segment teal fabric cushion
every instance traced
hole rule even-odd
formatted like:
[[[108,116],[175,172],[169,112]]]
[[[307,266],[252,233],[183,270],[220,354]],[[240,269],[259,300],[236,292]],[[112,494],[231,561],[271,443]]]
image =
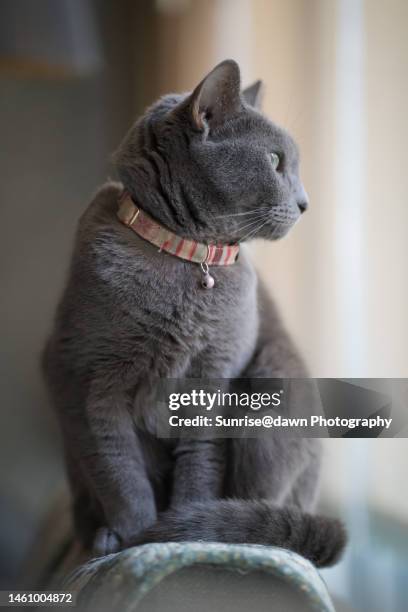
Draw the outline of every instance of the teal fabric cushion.
[[[318,612],[335,612],[324,583],[314,566],[302,557],[292,552],[277,548],[253,545],[229,545],[214,543],[187,542],[154,544],[131,548],[122,552],[91,560],[73,571],[64,582],[64,589],[76,593],[80,610],[119,610],[123,612],[159,610],[167,611],[172,610],[227,610],[231,601],[231,610],[245,609],[254,612],[260,610],[312,610]],[[293,600],[293,604],[283,603]]]

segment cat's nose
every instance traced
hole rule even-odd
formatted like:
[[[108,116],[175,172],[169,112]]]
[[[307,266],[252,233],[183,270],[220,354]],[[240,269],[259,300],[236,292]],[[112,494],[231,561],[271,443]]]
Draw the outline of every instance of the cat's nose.
[[[297,190],[296,196],[297,204],[301,214],[303,214],[307,209],[309,205],[309,200],[308,195],[305,189],[302,184],[300,184]]]
[[[301,214],[303,214],[307,209],[309,205],[309,200],[308,195],[302,184],[301,184],[299,190],[298,188],[297,197],[297,204]]]
[[[309,204],[307,200],[303,200],[303,201],[297,203],[301,214],[303,214],[307,209]]]

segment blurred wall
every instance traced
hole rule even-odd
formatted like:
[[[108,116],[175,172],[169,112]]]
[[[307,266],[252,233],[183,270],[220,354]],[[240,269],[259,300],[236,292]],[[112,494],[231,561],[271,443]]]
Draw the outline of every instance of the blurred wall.
[[[0,576],[8,586],[33,535],[33,529],[49,504],[50,498],[63,481],[58,429],[50,412],[39,369],[39,358],[65,278],[77,221],[94,191],[111,174],[110,155],[126,131],[143,95],[143,79],[134,92],[134,67],[141,59],[142,50],[135,44],[134,37],[141,25],[148,26],[150,9],[147,2],[139,4],[138,10],[146,12],[146,20],[138,20],[132,2],[115,3],[104,0],[90,3],[101,48],[101,68],[95,74],[47,79],[35,75],[24,76],[0,73],[0,123],[1,145],[0,155],[1,251],[0,261],[2,286],[0,319],[2,324],[0,361],[1,383],[0,440]]]
[[[380,0],[368,0],[366,4],[366,99],[367,103],[365,152],[367,156],[366,165],[366,244],[365,274],[369,281],[366,294],[368,339],[368,354],[370,358],[370,376],[408,377],[408,285],[405,267],[407,259],[408,195],[406,187],[405,164],[408,137],[408,122],[406,116],[408,105],[408,39],[407,35],[408,3],[403,0],[389,0],[386,5]]]

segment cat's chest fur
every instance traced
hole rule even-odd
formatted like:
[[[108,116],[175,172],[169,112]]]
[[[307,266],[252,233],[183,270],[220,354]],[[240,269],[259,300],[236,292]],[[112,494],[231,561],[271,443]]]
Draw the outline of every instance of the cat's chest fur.
[[[204,289],[201,285],[201,271],[199,266],[162,252],[136,235],[116,219],[118,189],[111,186],[100,192],[82,219],[74,259],[75,292],[68,290],[88,321],[85,327],[87,336],[81,339],[84,348],[95,362],[103,365],[109,353],[115,356],[115,365],[126,364],[130,376],[151,377],[207,376],[216,377],[237,377],[253,354],[258,326],[256,273],[243,249],[238,262],[230,266],[213,266],[211,272],[215,279],[214,289]]]
[[[258,322],[256,299],[256,276],[244,253],[239,263],[227,268],[214,268],[210,270],[216,282],[213,289],[204,289],[201,285],[202,274],[198,265],[182,261],[147,245],[137,238],[137,252],[134,272],[128,276],[128,296],[124,303],[128,306],[122,322],[130,336],[142,333],[143,352],[151,357],[151,364],[159,376],[211,376],[228,377],[237,376],[250,358],[255,344]]]

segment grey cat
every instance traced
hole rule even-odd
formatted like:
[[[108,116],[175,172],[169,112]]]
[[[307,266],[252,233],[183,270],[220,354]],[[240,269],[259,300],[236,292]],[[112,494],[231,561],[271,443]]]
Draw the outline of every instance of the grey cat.
[[[298,174],[298,150],[291,137],[259,112],[260,82],[241,92],[239,65],[228,59],[217,66],[190,94],[163,96],[134,124],[114,157],[121,183],[108,183],[99,190],[80,221],[67,284],[57,311],[54,328],[43,355],[44,371],[62,427],[68,474],[72,490],[75,525],[83,544],[101,555],[144,542],[198,540],[277,545],[297,551],[319,566],[335,563],[345,545],[345,532],[339,521],[311,514],[316,496],[320,456],[318,440],[282,438],[276,435],[260,439],[163,440],[157,437],[155,408],[151,398],[157,378],[195,377],[204,373],[207,378],[266,378],[307,376],[303,365],[243,247],[235,265],[210,268],[216,284],[210,291],[201,287],[199,266],[160,251],[117,219],[118,200],[124,187],[144,211],[181,237],[208,243],[243,243],[252,238],[278,239],[285,235],[308,206],[307,198]]]

